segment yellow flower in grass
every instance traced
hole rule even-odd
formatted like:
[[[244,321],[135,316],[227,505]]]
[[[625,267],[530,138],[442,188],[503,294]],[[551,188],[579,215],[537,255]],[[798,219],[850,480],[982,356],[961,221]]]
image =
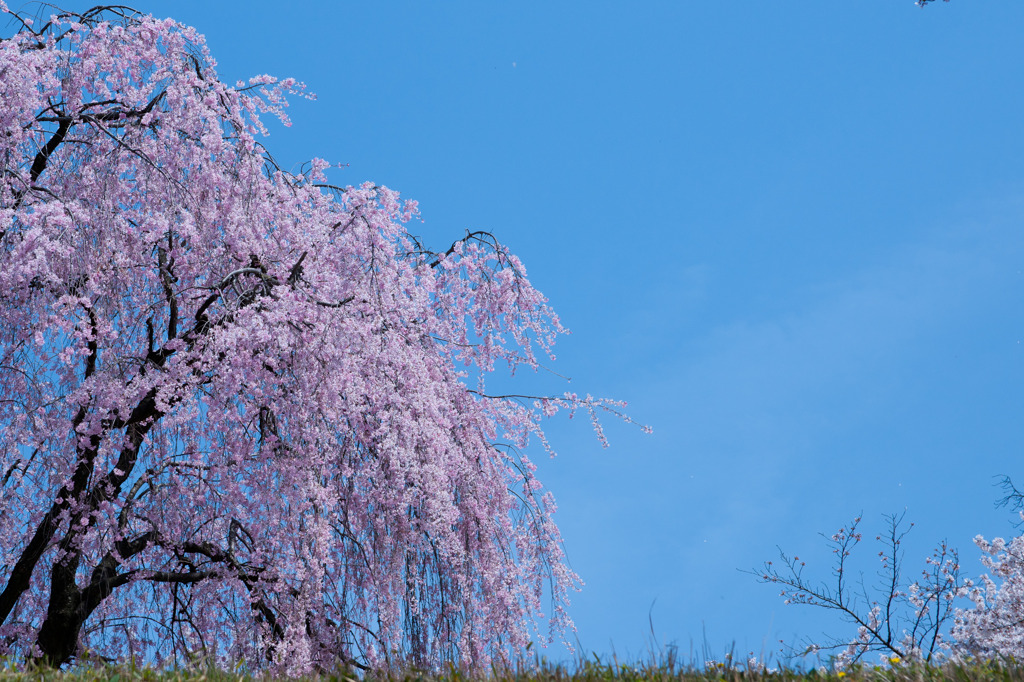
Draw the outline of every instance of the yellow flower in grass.
[[[847,673],[844,671],[838,671],[837,673],[837,677],[840,678],[841,678],[845,677]]]

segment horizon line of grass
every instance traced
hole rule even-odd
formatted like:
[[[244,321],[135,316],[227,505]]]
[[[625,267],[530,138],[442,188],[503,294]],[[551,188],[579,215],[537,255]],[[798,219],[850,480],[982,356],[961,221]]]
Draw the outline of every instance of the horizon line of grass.
[[[736,666],[714,661],[702,667],[682,661],[672,654],[637,663],[620,663],[614,656],[603,661],[596,653],[590,658],[581,658],[570,664],[550,662],[543,658],[492,667],[489,673],[482,675],[450,665],[441,671],[430,671],[411,668],[364,673],[344,669],[295,678],[280,677],[265,673],[234,672],[209,666],[161,669],[150,666],[84,662],[63,670],[30,664],[20,665],[9,659],[0,658],[0,682],[270,682],[539,682],[1024,682],[1024,665],[1012,659],[934,664],[896,661],[888,665],[854,665],[846,670],[830,670],[822,666],[809,668],[785,667],[776,668]]]

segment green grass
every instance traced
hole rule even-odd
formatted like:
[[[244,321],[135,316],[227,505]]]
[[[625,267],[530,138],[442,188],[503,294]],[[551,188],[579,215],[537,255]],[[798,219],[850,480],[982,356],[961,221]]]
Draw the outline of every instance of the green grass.
[[[453,667],[439,673],[429,673],[412,669],[360,676],[345,671],[287,682],[439,682],[477,682],[481,680],[499,682],[838,682],[1024,682],[1024,666],[1013,661],[939,665],[897,664],[890,666],[859,666],[845,672],[829,672],[822,668],[809,670],[785,669],[762,671],[735,668],[721,663],[702,668],[682,663],[671,656],[658,661],[626,665],[615,660],[601,660],[595,656],[591,659],[580,660],[570,666],[537,661],[501,668],[496,667],[486,676],[474,675]],[[216,669],[180,670],[158,670],[146,667],[80,665],[66,671],[35,667],[21,668],[8,664],[0,666],[0,682],[268,682],[273,678],[232,673]]]

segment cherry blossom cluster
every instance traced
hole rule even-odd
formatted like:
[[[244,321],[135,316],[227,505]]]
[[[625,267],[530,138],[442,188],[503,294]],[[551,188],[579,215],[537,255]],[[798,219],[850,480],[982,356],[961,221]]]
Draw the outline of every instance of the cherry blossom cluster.
[[[1013,537],[1009,542],[998,537],[989,542],[979,535],[974,540],[983,553],[982,562],[991,575],[983,575],[978,583],[967,595],[973,603],[973,607],[959,611],[951,634],[957,642],[957,655],[962,658],[976,658],[1019,659],[1024,657],[1024,536]]]

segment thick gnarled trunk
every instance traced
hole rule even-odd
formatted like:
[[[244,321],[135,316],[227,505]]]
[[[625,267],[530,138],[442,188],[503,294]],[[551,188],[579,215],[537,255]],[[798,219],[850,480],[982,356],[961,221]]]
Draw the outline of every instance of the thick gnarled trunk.
[[[41,662],[54,667],[62,665],[70,661],[77,652],[78,641],[85,614],[83,613],[82,594],[75,581],[75,574],[79,561],[77,557],[68,561],[59,561],[51,570],[51,581],[50,598],[46,618],[39,631],[36,642],[41,652]]]

